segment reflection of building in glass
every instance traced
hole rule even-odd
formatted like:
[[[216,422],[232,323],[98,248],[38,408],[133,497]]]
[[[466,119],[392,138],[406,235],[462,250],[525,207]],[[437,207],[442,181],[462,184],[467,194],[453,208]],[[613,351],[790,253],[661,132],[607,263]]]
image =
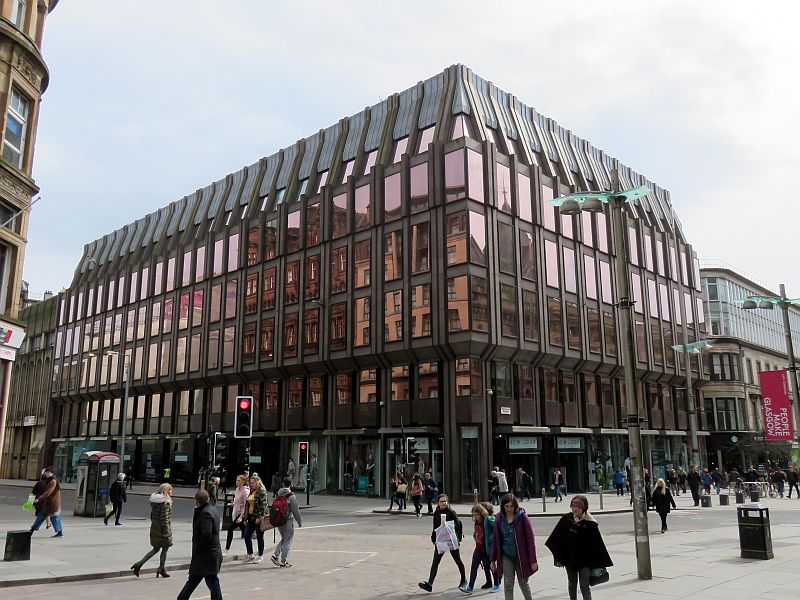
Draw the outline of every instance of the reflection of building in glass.
[[[617,466],[625,460],[626,446],[618,424],[625,415],[618,347],[611,238],[606,213],[564,218],[547,201],[571,189],[610,187],[609,169],[618,168],[626,186],[646,184],[644,178],[460,65],[338,123],[89,245],[59,308],[53,436],[71,445],[108,430],[104,445],[113,449],[122,385],[119,363],[92,363],[88,348],[119,350],[132,358],[132,436],[172,461],[167,438],[196,440],[185,470],[196,472],[205,458],[204,434],[213,429],[231,431],[231,398],[243,393],[254,396],[257,413],[251,452],[265,474],[282,469],[304,439],[313,447],[319,474],[314,490],[386,494],[389,478],[404,461],[393,449],[402,434],[415,436],[423,463],[405,472],[428,467],[453,499],[485,491],[489,467],[525,468],[540,490],[553,466],[561,467],[571,491],[595,487],[594,465],[599,456]],[[688,421],[682,363],[669,348],[668,340],[696,339],[703,334],[692,251],[675,220],[665,191],[649,183],[655,192],[628,210],[627,223],[636,248],[632,269],[640,284],[636,309],[639,395],[648,424],[645,463],[656,472],[685,461],[684,436]],[[238,472],[244,445],[233,439],[228,472]],[[133,463],[146,473],[146,458],[137,447]]]

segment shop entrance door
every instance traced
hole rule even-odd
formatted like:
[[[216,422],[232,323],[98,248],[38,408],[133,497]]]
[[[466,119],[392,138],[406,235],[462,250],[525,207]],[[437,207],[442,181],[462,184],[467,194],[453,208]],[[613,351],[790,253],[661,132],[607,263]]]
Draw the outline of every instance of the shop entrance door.
[[[517,473],[517,468],[522,468],[531,478],[529,489],[531,496],[537,497],[541,497],[541,488],[550,486],[545,485],[542,470],[542,466],[541,455],[537,453],[522,453],[514,452],[510,454],[510,466],[507,472],[507,476],[509,485],[512,490],[516,490],[520,489],[516,481]]]

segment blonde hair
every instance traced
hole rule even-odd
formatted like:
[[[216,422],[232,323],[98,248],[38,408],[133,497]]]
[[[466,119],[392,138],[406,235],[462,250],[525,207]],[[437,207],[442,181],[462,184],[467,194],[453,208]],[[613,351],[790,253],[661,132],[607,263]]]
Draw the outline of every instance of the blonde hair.
[[[156,494],[157,493],[164,495],[168,502],[172,502],[172,499],[168,492],[173,490],[172,486],[168,483],[161,483],[156,490]]]
[[[480,504],[483,506],[486,512],[486,516],[492,516],[494,513],[494,506],[489,502],[481,502]]]
[[[471,513],[474,515],[478,514],[485,518],[489,516],[486,508],[483,503],[478,503],[473,506]]]

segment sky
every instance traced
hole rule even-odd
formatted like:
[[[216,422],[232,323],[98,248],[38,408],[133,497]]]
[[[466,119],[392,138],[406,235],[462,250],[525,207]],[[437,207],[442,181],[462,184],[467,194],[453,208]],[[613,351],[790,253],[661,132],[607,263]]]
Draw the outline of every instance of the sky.
[[[720,260],[773,289],[783,281],[790,296],[800,296],[800,270],[795,267],[795,240],[800,224],[794,197],[785,191],[800,171],[800,112],[797,108],[800,47],[795,40],[800,4],[787,1],[755,5],[742,1],[501,1],[316,1],[220,0],[110,2],[106,0],[62,0],[47,19],[42,50],[50,71],[50,83],[43,100],[35,151],[34,174],[42,199],[33,207],[23,275],[35,295],[69,286],[84,245],[163,206],[459,62],[668,190],[686,235],[703,260]]]

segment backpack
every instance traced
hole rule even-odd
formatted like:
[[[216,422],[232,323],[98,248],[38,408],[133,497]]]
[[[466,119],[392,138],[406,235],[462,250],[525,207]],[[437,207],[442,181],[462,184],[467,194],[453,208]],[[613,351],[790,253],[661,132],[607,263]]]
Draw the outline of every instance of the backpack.
[[[274,499],[269,511],[269,522],[274,527],[281,527],[287,524],[289,510],[288,503],[290,496],[294,496],[293,492],[285,496],[279,496]]]

